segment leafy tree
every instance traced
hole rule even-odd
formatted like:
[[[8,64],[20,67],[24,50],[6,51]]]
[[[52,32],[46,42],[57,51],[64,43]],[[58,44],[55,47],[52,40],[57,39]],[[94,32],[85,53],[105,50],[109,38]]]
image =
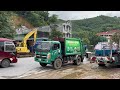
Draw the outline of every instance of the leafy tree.
[[[12,27],[11,23],[10,22],[10,13],[11,15],[10,11],[8,15],[8,11],[0,11],[0,37],[7,38],[13,38],[14,36],[15,31]]]
[[[23,17],[28,21],[35,27],[44,26],[44,25],[48,25],[49,19],[49,15],[48,11],[16,11],[17,14]]]
[[[52,39],[56,37],[63,37],[63,34],[59,31],[55,28],[57,27],[52,27],[51,30],[52,28],[51,35],[50,34],[49,38]]]
[[[89,45],[90,43],[89,39],[87,38],[83,38],[82,40],[85,45]]]
[[[49,22],[53,24],[55,24],[56,23],[58,19],[57,20],[58,16],[54,14],[50,17],[49,18]]]
[[[120,49],[120,32],[118,32],[116,33],[112,36],[112,41],[117,43],[119,46]]]

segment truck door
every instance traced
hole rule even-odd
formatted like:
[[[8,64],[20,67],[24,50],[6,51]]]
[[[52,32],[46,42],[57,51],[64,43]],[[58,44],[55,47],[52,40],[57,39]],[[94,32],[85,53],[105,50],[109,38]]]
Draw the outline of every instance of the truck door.
[[[61,51],[60,48],[61,48],[59,43],[55,43],[57,44],[53,44],[52,49],[52,55],[51,53],[52,57],[52,60],[54,60],[59,56],[61,55]]]

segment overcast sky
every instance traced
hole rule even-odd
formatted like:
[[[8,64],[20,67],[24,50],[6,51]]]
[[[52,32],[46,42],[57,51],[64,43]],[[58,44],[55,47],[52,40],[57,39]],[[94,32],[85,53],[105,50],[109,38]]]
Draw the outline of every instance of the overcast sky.
[[[116,16],[120,17],[120,11],[49,11],[50,15],[54,14],[58,15],[58,18],[65,20],[74,20],[88,18],[95,17],[101,15],[112,16]]]

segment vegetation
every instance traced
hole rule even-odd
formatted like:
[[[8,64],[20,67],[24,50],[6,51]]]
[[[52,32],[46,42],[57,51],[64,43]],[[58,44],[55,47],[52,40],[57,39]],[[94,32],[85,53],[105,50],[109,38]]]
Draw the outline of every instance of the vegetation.
[[[20,16],[24,18],[29,22],[35,27],[43,26],[48,25],[52,23],[58,22],[57,21],[57,15],[52,15],[50,18],[49,15],[48,11],[17,11],[14,13],[16,13]]]
[[[53,15],[49,17],[49,15],[48,11],[0,11],[0,36],[6,38],[13,38],[15,34],[15,29],[21,27],[23,25],[29,28],[38,27],[48,25],[56,23],[54,22],[59,22],[56,20],[58,20],[56,15]]]
[[[87,44],[95,45],[96,43],[102,41],[106,41],[106,39],[104,39],[98,36],[95,35],[99,32],[107,31],[115,29],[120,29],[120,18],[118,17],[111,17],[100,15],[102,16],[99,16],[92,18],[80,20],[72,20],[72,28],[73,32],[71,33],[73,33],[73,37],[77,37],[82,38],[84,43]]]
[[[56,26],[54,25],[52,26],[51,27],[51,31],[52,29],[50,37],[48,38],[52,39],[56,37],[63,37],[63,34],[59,31],[58,31]]]
[[[118,45],[120,49],[120,32],[115,33],[112,37],[112,41],[118,44]]]
[[[9,13],[5,11],[0,11],[0,37],[7,38],[13,38],[14,30],[12,26],[11,27],[10,18],[9,18],[12,14],[10,11]]]
[[[47,11],[0,11],[0,36],[2,37],[9,38],[13,38],[15,34],[15,29],[21,26],[22,25],[29,27],[27,28],[38,27],[48,25],[54,24],[57,23],[63,23],[64,21],[65,20],[58,19],[57,15],[55,15],[49,16],[49,12]],[[106,39],[95,35],[99,32],[106,31],[108,31],[114,29],[120,29],[120,18],[118,17],[111,17],[100,15],[102,16],[99,16],[92,18],[80,20],[72,20],[72,36],[76,38],[81,38],[83,40],[84,44],[89,45],[89,44],[94,45],[98,42],[102,41],[106,41]],[[55,29],[57,28],[51,28],[54,30],[51,33],[50,39],[56,36],[60,36],[61,38],[62,34],[58,31]]]

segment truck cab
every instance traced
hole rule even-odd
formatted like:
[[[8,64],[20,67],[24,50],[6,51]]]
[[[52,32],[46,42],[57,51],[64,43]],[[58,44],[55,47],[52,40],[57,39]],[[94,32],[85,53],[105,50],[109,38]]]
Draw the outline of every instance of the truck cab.
[[[15,44],[14,44],[13,40],[8,39],[4,38],[0,38],[0,66],[4,68],[11,66],[10,65],[10,63],[17,63],[17,59],[16,52]]]
[[[40,43],[39,44],[36,49],[36,54],[35,61],[36,61],[40,62],[41,66],[45,66],[48,64],[51,64],[56,58],[61,57],[61,51],[62,53],[61,49],[61,45],[60,42],[56,41],[43,41]],[[44,62],[44,65],[43,64]]]

